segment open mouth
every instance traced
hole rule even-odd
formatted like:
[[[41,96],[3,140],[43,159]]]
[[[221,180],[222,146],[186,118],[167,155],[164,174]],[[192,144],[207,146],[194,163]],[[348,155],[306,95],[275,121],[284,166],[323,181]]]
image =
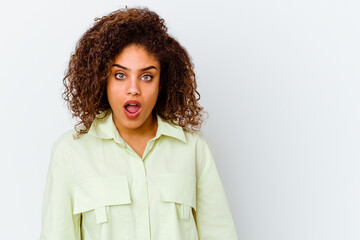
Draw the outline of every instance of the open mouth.
[[[124,107],[125,115],[129,118],[133,119],[135,118],[139,115],[141,110],[141,106],[139,102],[135,100],[129,100],[131,101],[127,101],[124,105]]]
[[[129,104],[125,106],[125,108],[129,113],[133,114],[139,111],[140,110],[140,106],[139,106],[136,104]]]

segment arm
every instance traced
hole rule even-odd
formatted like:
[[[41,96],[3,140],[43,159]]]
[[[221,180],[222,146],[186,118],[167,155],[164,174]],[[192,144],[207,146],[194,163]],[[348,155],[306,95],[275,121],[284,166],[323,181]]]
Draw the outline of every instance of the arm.
[[[42,216],[40,240],[81,240],[80,227],[80,222],[81,214],[73,215],[72,210],[73,205],[72,190],[72,183],[71,185],[72,177],[71,171],[68,167],[58,153],[61,151],[57,151],[53,144],[51,152],[51,158],[47,176],[47,180],[44,193],[42,207]]]
[[[199,240],[217,240],[221,239],[232,240],[237,240],[236,231],[223,186],[214,161],[210,146],[203,138],[201,142],[198,146],[197,154],[200,159],[199,165],[202,169],[197,184],[197,201],[196,222],[198,230]]]

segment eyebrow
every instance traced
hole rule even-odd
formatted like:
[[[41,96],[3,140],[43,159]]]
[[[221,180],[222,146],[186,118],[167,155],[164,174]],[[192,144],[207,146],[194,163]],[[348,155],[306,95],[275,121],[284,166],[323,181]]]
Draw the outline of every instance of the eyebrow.
[[[140,71],[145,71],[151,69],[158,69],[154,66],[151,66],[147,67],[140,69]],[[121,68],[125,70],[129,70],[129,69],[125,67],[118,64],[113,64],[112,67],[117,66],[115,67]]]

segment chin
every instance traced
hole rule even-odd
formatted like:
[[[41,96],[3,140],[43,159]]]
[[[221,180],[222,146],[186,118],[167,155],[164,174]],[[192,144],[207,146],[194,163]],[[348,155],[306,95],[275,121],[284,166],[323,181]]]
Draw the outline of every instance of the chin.
[[[123,126],[129,129],[137,129],[141,127],[141,125],[142,127],[145,121],[142,121],[138,119],[130,119],[132,120],[128,120],[126,124],[126,125]]]
[[[149,117],[151,117],[151,115],[145,118],[140,116],[134,119],[130,119],[125,116],[123,116],[124,121],[122,121],[124,127],[132,129],[136,129],[139,128],[144,125],[148,118]]]

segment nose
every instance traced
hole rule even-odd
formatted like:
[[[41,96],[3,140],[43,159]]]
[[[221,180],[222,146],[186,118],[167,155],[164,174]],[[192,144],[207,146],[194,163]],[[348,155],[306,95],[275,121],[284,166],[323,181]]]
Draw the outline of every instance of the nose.
[[[134,77],[132,78],[130,78],[128,82],[127,90],[127,94],[130,95],[137,96],[135,95],[140,95],[140,88],[139,88],[137,79]]]

